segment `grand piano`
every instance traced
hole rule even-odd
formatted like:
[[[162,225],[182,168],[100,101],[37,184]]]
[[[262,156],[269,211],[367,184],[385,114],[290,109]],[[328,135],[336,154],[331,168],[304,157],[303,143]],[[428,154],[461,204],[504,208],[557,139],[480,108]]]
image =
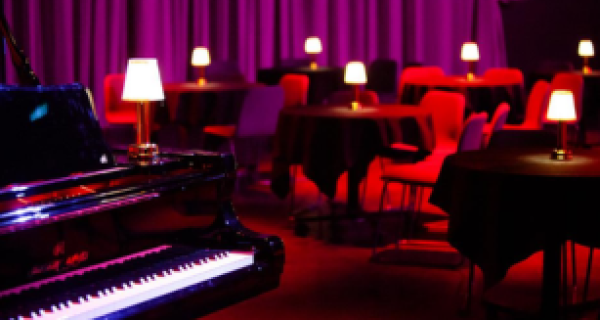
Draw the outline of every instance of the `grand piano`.
[[[22,51],[18,49],[3,16],[1,25],[22,85],[0,85],[0,319],[194,318],[277,287],[284,264],[283,242],[277,236],[260,234],[245,228],[236,216],[231,200],[235,179],[235,159],[229,154],[190,150],[161,153],[157,161],[141,165],[128,161],[125,150],[114,150],[104,141],[88,90],[80,84],[40,86]]]

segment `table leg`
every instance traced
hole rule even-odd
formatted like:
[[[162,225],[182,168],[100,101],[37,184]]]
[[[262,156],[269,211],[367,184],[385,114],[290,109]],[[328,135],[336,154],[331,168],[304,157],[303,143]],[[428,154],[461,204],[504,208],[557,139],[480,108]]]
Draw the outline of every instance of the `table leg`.
[[[541,311],[541,319],[559,319],[560,280],[561,262],[561,246],[559,241],[549,240],[548,239],[544,247],[543,266],[542,292]]]

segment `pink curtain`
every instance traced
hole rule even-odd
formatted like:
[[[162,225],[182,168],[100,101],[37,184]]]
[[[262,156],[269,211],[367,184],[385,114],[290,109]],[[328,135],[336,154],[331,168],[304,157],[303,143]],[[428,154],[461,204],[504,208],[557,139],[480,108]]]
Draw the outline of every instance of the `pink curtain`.
[[[343,66],[350,60],[361,60],[367,64],[377,58],[395,59],[400,67],[407,62],[418,62],[440,66],[448,73],[465,73],[467,66],[460,61],[460,45],[469,39],[471,32],[472,1],[422,0],[52,0],[4,0],[5,13],[17,41],[31,61],[32,67],[44,84],[80,82],[92,89],[102,124],[106,125],[103,115],[102,80],[107,73],[124,72],[128,57],[154,57],[158,59],[164,82],[193,80],[197,73],[189,64],[192,47],[201,45],[209,47],[213,60],[235,60],[247,78],[253,81],[257,69],[275,66],[281,59],[306,58],[303,48],[305,38],[314,35],[321,37],[325,51],[317,57],[320,65]],[[479,0],[479,42],[481,54],[479,70],[506,65],[502,25],[497,0]],[[17,79],[9,66],[8,82],[12,83]]]

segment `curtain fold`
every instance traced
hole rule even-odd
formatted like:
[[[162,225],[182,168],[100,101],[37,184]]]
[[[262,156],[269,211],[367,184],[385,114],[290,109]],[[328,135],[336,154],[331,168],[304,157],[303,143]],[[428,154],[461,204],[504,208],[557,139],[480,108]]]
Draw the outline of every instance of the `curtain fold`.
[[[154,57],[158,59],[163,82],[190,81],[197,77],[197,71],[190,64],[190,57],[193,46],[208,46],[213,61],[225,60],[237,62],[247,79],[254,80],[257,69],[275,66],[281,59],[305,59],[304,41],[307,36],[319,36],[323,42],[324,52],[317,57],[319,65],[344,66],[349,60],[359,60],[368,63],[378,58],[395,59],[401,68],[404,63],[415,62],[441,66],[449,75],[466,73],[467,66],[460,59],[460,45],[470,37],[472,0],[449,1],[445,0],[54,0],[4,0],[4,11],[18,43],[30,59],[33,69],[44,84],[80,82],[92,89],[102,126],[106,124],[103,114],[103,79],[106,74],[124,72],[128,57]],[[477,69],[481,72],[490,67],[506,66],[506,62],[501,18],[497,0],[480,0],[479,42],[481,54]],[[17,78],[11,67],[7,67],[7,82],[15,83]]]

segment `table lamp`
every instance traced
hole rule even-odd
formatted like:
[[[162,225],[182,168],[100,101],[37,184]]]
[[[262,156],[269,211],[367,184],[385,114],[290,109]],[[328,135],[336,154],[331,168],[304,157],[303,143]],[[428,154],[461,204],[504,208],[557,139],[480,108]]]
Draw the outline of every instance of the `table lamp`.
[[[588,64],[588,60],[589,58],[594,56],[594,49],[592,41],[587,39],[586,39],[579,41],[578,51],[579,57],[580,55],[583,59],[583,73],[586,74],[591,72],[591,69]]]
[[[551,155],[551,159],[558,160],[570,160],[572,157],[572,152],[567,145],[567,122],[571,122],[576,120],[575,103],[572,91],[566,90],[554,90],[551,94],[547,115],[547,119],[558,121],[557,146],[553,151]]]
[[[122,100],[138,102],[136,116],[136,144],[129,145],[128,152],[128,157],[130,161],[143,165],[154,162],[158,157],[158,146],[150,142],[150,102],[164,100],[164,95],[158,67],[156,59],[129,59],[124,84]]]
[[[316,58],[317,54],[321,53],[322,51],[322,45],[320,39],[317,37],[308,37],[305,42],[305,52],[310,55],[311,59],[311,61],[310,68],[314,70],[315,69],[317,69],[317,65]]]
[[[475,68],[475,64],[480,58],[478,47],[477,43],[473,42],[466,42],[462,44],[461,55],[461,60],[467,62],[468,62],[469,70],[467,74],[467,80],[471,80],[474,79]]]
[[[356,110],[360,108],[360,85],[365,84],[367,80],[366,73],[365,65],[361,62],[357,61],[351,61],[346,65],[344,78],[344,82],[353,86],[354,88],[354,101],[352,101],[351,106],[352,110]]]
[[[192,60],[191,62],[193,66],[199,67],[200,75],[197,81],[198,85],[202,85],[206,84],[205,73],[205,67],[210,64],[210,57],[208,49],[204,47],[196,47],[193,51],[192,56]]]

